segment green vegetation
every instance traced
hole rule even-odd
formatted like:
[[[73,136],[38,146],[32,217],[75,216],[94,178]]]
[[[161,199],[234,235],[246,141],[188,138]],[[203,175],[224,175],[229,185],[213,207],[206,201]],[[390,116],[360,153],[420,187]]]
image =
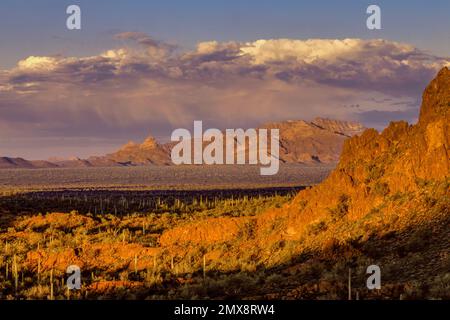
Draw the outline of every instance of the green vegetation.
[[[123,216],[135,213],[156,214],[167,213],[180,215],[187,214],[199,214],[207,216],[234,216],[253,215],[270,207],[280,207],[294,196],[300,187],[281,187],[276,188],[209,190],[174,190],[170,191],[164,190],[133,191],[123,190],[91,190],[39,191],[19,193],[0,197],[0,207],[12,214],[58,212],[69,212],[74,210],[80,213],[97,215],[112,214],[116,216]]]
[[[330,214],[333,220],[337,220],[341,219],[347,215],[349,209],[349,205],[350,199],[348,195],[343,194],[338,198],[338,203],[335,208],[330,209]]]
[[[449,213],[448,182],[436,183],[428,181],[417,194],[399,193],[385,195],[383,201],[356,222],[348,218],[352,203],[348,194],[342,194],[329,214],[308,224],[305,229],[305,234],[297,239],[261,239],[271,245],[258,247],[254,241],[258,228],[255,219],[270,208],[282,207],[291,201],[295,193],[288,190],[283,194],[252,190],[246,194],[242,189],[221,197],[213,192],[183,193],[183,198],[176,198],[173,194],[164,198],[157,194],[118,191],[107,193],[83,193],[70,191],[60,192],[17,194],[0,198],[1,217],[0,224],[0,299],[213,299],[248,298],[271,299],[283,298],[322,299],[347,299],[348,269],[352,270],[352,296],[362,299],[398,299],[449,298],[449,287],[448,222]],[[225,234],[232,226],[229,221],[238,218],[244,221],[237,234],[227,241],[211,241],[197,244],[177,243],[173,246],[161,246],[160,237],[168,230],[204,221],[207,227],[210,219],[228,217],[220,227]],[[376,263],[382,267],[382,290],[369,291],[365,286],[366,266]],[[82,290],[68,291],[64,282],[67,277],[64,270],[71,264],[80,265],[82,272]],[[36,213],[34,207],[49,205],[65,213]],[[69,207],[82,210],[97,206],[97,212],[70,212]],[[413,201],[417,210],[404,212],[403,206]],[[390,216],[386,210],[402,209]],[[414,229],[404,228],[411,225],[421,225]],[[117,213],[110,211],[113,207],[120,208]],[[275,219],[273,231],[279,227]],[[427,221],[429,215],[434,217],[434,221]],[[299,206],[306,207],[304,200]]]

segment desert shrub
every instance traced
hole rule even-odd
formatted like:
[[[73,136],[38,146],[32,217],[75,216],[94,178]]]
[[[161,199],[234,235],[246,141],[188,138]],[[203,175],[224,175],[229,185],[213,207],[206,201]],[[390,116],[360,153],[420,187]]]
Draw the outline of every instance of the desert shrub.
[[[276,273],[270,274],[272,275],[267,276],[265,280],[267,284],[272,285],[276,285],[285,281],[285,277],[283,275]]]
[[[426,180],[427,179],[416,178],[415,181],[416,185],[421,188],[423,188],[429,185],[430,181]]]
[[[246,273],[241,272],[234,274],[224,275],[220,277],[212,278],[207,278],[204,284],[204,291],[196,286],[197,291],[197,295],[207,297],[214,297],[227,296],[228,298],[233,297],[237,297],[241,295],[246,293],[253,292],[258,289],[258,284],[259,280],[257,274],[254,277]]]
[[[442,275],[436,276],[430,284],[429,292],[430,296],[430,298],[439,299],[443,299],[447,300],[450,299],[450,273],[447,273]]]
[[[322,221],[314,222],[308,225],[308,234],[311,235],[317,235],[322,232],[327,230],[327,225],[325,221],[324,220],[320,220]]]
[[[370,210],[363,219],[366,220],[371,220],[369,219],[373,218],[379,214],[380,214],[381,210],[381,208],[379,207],[375,207],[371,209]]]
[[[307,206],[308,202],[307,200],[303,199],[300,201],[299,202],[299,210],[302,210]]]
[[[323,242],[323,251],[324,255],[328,255],[332,254],[337,253],[340,248],[340,244],[338,240],[336,238],[332,237],[327,239]]]
[[[382,177],[384,173],[384,169],[380,166],[376,164],[371,164],[366,167],[366,171],[367,173],[365,181],[367,183],[371,183],[369,182],[374,181]]]
[[[379,196],[383,196],[383,197],[389,194],[389,187],[387,183],[383,182],[376,182],[373,188],[373,192],[374,194]]]
[[[243,228],[240,231],[239,237],[243,240],[248,240],[253,238],[254,236],[255,227],[256,223],[256,220],[252,220],[245,224]]]
[[[418,281],[413,281],[406,283],[404,287],[404,295],[406,299],[419,299],[423,297],[425,293],[426,289],[426,288],[425,284]]]
[[[338,203],[335,208],[333,208],[329,210],[331,217],[335,220],[341,219],[342,218],[348,214],[349,208],[350,197],[349,196],[345,194],[341,194],[338,200]]]
[[[437,204],[438,200],[435,198],[429,196],[425,196],[424,199],[425,205],[429,208],[433,207]]]
[[[401,202],[398,204],[400,204],[404,203],[407,199],[406,195],[404,193],[400,192],[397,192],[389,196],[389,200],[395,202]]]
[[[281,240],[274,242],[271,247],[272,252],[273,251],[276,251],[282,249],[286,246],[286,241],[284,240]]]
[[[407,243],[406,243],[398,249],[404,252],[399,252],[399,254],[404,254],[407,252],[415,252],[419,251],[423,249],[428,245],[430,241],[430,237],[432,236],[432,230],[428,229],[422,229],[415,231],[408,239]]]

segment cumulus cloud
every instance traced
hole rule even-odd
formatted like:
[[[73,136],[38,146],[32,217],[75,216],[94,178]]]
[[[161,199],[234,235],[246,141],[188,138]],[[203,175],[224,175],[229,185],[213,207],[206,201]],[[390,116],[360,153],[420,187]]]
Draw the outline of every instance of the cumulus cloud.
[[[27,76],[40,76],[40,79],[57,80],[65,76],[70,83],[79,80],[107,80],[121,76],[140,78],[151,78],[156,77],[206,81],[220,78],[241,77],[275,79],[291,83],[311,81],[341,87],[356,87],[392,94],[401,94],[415,89],[423,77],[430,78],[440,67],[450,64],[449,59],[437,57],[417,49],[410,45],[383,40],[367,40],[355,39],[333,40],[321,39],[299,40],[282,39],[272,40],[260,40],[246,43],[232,42],[220,43],[216,41],[201,42],[194,51],[174,55],[174,46],[153,39],[142,33],[127,32],[118,34],[115,38],[134,41],[143,47],[144,51],[130,47],[109,50],[97,56],[80,58],[44,57],[31,56],[17,63],[17,68],[11,70],[11,82],[27,82]]]
[[[28,71],[33,72],[33,71],[37,72],[42,71],[51,71],[55,69],[57,63],[57,59],[53,57],[47,57],[31,56],[27,58],[18,62],[17,69],[23,71]]]
[[[435,56],[407,44],[383,40],[337,39],[294,40],[290,39],[258,40],[253,42],[201,42],[193,51],[181,51],[176,46],[156,40],[143,33],[127,32],[115,35],[122,46],[93,56],[81,57],[50,56],[46,57],[32,56],[18,62],[15,68],[0,71],[0,133],[2,137],[52,140],[48,137],[61,137],[85,139],[111,139],[116,141],[142,137],[150,131],[160,137],[167,136],[173,128],[192,125],[194,119],[204,120],[209,126],[223,127],[255,126],[264,121],[325,116],[348,119],[363,119],[366,125],[383,126],[391,115],[412,116],[417,109],[417,99],[426,84],[442,66],[450,64],[450,59]],[[8,153],[0,148],[0,154]]]
[[[437,69],[449,64],[449,59],[440,58],[421,51],[411,45],[377,39],[373,40],[350,39],[338,40],[317,39],[299,40],[281,39],[277,40],[261,40],[241,46],[241,50],[250,57],[252,65],[269,65],[273,75],[282,80],[292,82],[297,81],[312,80],[316,82],[336,86],[378,91],[390,94],[397,94],[414,93],[423,83],[423,79],[428,79],[434,75]]]

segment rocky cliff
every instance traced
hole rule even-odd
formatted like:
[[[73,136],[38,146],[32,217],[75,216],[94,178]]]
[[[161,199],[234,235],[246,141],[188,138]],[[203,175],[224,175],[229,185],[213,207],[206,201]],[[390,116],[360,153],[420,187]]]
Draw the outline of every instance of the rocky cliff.
[[[341,252],[342,257],[331,256],[335,263],[339,258],[364,255],[373,256],[387,265],[400,261],[406,265],[410,264],[408,252],[419,254],[420,258],[434,263],[422,267],[420,277],[427,277],[425,270],[435,273],[446,268],[446,253],[450,248],[448,240],[450,233],[450,168],[449,149],[450,133],[449,129],[450,89],[450,71],[444,67],[424,92],[419,122],[413,126],[403,121],[392,123],[381,133],[369,128],[363,134],[346,140],[338,166],[323,183],[300,192],[292,202],[280,209],[274,209],[258,216],[229,219],[221,218],[220,222],[213,218],[200,220],[164,232],[160,239],[161,246],[168,248],[177,248],[183,252],[187,245],[214,248],[226,246],[227,250],[216,249],[221,261],[231,260],[251,254],[251,261],[267,268],[283,264],[297,256],[307,255],[320,256],[330,252]],[[417,266],[410,266],[409,280],[413,278]],[[218,268],[226,269],[231,267],[218,262]],[[220,238],[209,236],[218,233]],[[409,274],[405,271],[405,279]]]
[[[345,141],[343,151],[338,166],[331,174],[328,179],[318,186],[307,191],[300,193],[291,206],[289,210],[293,210],[299,203],[303,203],[302,218],[307,217],[311,221],[315,218],[326,214],[329,208],[339,204],[343,196],[348,198],[348,216],[356,219],[362,217],[375,207],[387,197],[399,193],[418,191],[423,181],[442,181],[449,177],[450,169],[450,113],[450,71],[444,67],[430,84],[424,92],[419,121],[416,125],[410,125],[404,121],[391,123],[381,134],[372,129],[367,130],[360,136],[356,136]]]

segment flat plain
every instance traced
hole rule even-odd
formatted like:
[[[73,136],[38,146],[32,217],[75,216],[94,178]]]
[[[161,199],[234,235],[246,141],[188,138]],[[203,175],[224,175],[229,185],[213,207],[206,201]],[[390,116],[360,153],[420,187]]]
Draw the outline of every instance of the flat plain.
[[[28,169],[6,169],[0,170],[0,190],[4,191],[15,190],[20,191],[43,190],[72,189],[130,189],[134,190],[161,189],[171,190],[190,189],[224,189],[247,188],[280,187],[308,186],[316,184],[322,181],[334,167],[333,165],[318,165],[287,164],[281,165],[278,174],[271,176],[260,176],[259,166],[238,165],[206,166],[153,166],[131,167],[98,167],[76,168]]]

